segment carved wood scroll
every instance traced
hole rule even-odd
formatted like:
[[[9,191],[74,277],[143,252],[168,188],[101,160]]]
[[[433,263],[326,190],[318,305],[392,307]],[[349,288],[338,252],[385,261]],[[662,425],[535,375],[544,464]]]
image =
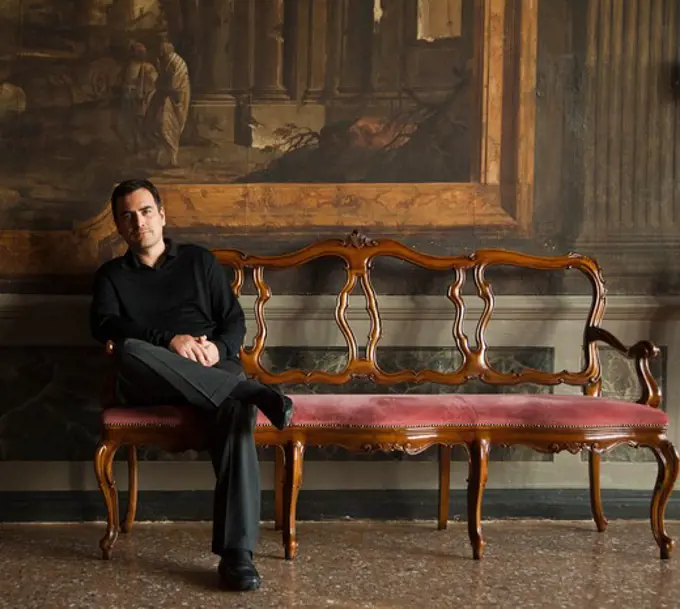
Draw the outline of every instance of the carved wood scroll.
[[[593,259],[574,253],[562,256],[544,257],[497,249],[482,249],[470,255],[440,256],[421,253],[395,240],[387,239],[375,241],[355,231],[344,239],[331,239],[314,243],[295,252],[276,256],[252,256],[233,249],[213,250],[219,262],[234,268],[235,276],[232,286],[238,297],[241,293],[246,270],[250,270],[257,290],[255,309],[257,332],[250,347],[243,347],[241,357],[247,371],[267,383],[319,383],[339,385],[361,376],[382,384],[431,382],[458,386],[474,378],[493,385],[516,385],[522,383],[545,385],[569,384],[584,387],[584,392],[599,396],[601,379],[597,342],[605,342],[626,356],[635,359],[643,391],[641,402],[658,407],[661,397],[658,385],[649,371],[648,360],[659,352],[653,345],[646,343],[627,348],[599,327],[605,311],[605,288],[600,268]],[[592,288],[592,300],[584,331],[584,365],[582,370],[552,372],[528,368],[518,372],[506,373],[494,369],[489,363],[486,331],[493,314],[495,301],[492,287],[485,275],[487,269],[499,265],[541,270],[577,269],[586,276]],[[300,267],[321,257],[337,257],[345,262],[346,280],[336,299],[335,320],[347,343],[348,361],[344,370],[333,372],[290,369],[276,374],[266,370],[261,361],[267,338],[265,306],[271,295],[271,290],[265,279],[265,270]],[[451,333],[462,358],[459,368],[451,373],[429,369],[386,372],[378,366],[376,354],[382,331],[381,319],[376,295],[371,279],[372,262],[379,257],[391,257],[432,271],[450,271],[454,278],[447,291],[448,299],[456,306]],[[370,325],[365,355],[360,355],[356,338],[347,319],[349,297],[358,282],[364,294]],[[468,271],[472,272],[477,294],[485,304],[475,329],[476,346],[472,347],[463,327],[466,306],[461,293]]]

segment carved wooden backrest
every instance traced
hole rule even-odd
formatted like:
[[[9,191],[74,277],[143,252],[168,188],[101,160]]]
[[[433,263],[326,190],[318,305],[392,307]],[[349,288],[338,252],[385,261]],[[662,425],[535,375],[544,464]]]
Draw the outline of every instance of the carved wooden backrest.
[[[247,372],[269,383],[312,383],[343,384],[356,377],[367,377],[376,382],[385,384],[430,382],[459,385],[473,379],[496,385],[514,385],[522,383],[545,385],[569,384],[583,386],[588,393],[599,393],[600,365],[597,347],[592,337],[592,330],[599,327],[605,311],[605,289],[599,266],[590,258],[576,254],[553,257],[543,257],[496,249],[479,250],[471,255],[441,256],[423,254],[392,239],[376,241],[366,238],[355,231],[345,239],[331,239],[318,242],[294,252],[276,256],[252,256],[233,249],[213,250],[219,262],[234,268],[235,276],[232,286],[236,295],[241,296],[246,271],[251,271],[257,292],[255,311],[257,330],[250,347],[243,347],[241,357]],[[540,270],[578,269],[587,277],[592,287],[592,300],[584,331],[584,365],[582,370],[552,372],[527,368],[518,372],[504,373],[493,368],[489,363],[486,333],[494,308],[494,297],[491,285],[484,276],[488,267],[503,265]],[[291,369],[276,373],[267,370],[262,363],[267,335],[265,305],[271,296],[271,290],[265,279],[266,269],[284,269],[298,267],[317,259],[330,256],[343,259],[346,270],[346,281],[338,295],[335,310],[335,320],[346,341],[349,359],[344,370],[337,372]],[[444,372],[429,369],[386,372],[378,365],[376,351],[383,332],[376,294],[371,279],[372,262],[379,257],[392,257],[426,269],[453,272],[454,280],[448,287],[447,296],[455,306],[452,328],[453,339],[463,358],[456,371]],[[347,319],[349,297],[358,282],[362,287],[370,320],[370,329],[364,356],[360,353],[356,338]],[[476,346],[472,347],[463,327],[465,308],[462,291],[468,271],[472,271],[477,293],[484,303],[483,311],[476,326]]]

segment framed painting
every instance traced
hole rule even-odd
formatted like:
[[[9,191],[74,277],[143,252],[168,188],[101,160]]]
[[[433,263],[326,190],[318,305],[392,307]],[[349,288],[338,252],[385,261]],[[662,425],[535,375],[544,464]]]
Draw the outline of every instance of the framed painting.
[[[57,0],[14,0],[0,8],[4,74],[0,88],[0,130],[4,170],[0,170],[0,273],[4,278],[87,273],[120,248],[106,198],[117,181],[130,177],[148,177],[161,188],[170,228],[178,234],[241,235],[302,235],[363,227],[371,233],[396,234],[479,227],[529,234],[532,224],[538,0]]]

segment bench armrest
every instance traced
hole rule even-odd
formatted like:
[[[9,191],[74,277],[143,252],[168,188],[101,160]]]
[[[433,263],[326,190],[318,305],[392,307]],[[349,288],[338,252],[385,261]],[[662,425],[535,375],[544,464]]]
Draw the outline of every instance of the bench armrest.
[[[595,342],[602,342],[614,349],[626,358],[635,360],[635,366],[638,379],[642,388],[642,394],[637,403],[644,404],[657,408],[661,405],[662,393],[658,383],[651,373],[649,365],[650,360],[657,357],[660,353],[660,349],[650,341],[644,340],[638,342],[629,347],[627,347],[611,333],[603,328],[590,326],[586,333],[586,347]]]

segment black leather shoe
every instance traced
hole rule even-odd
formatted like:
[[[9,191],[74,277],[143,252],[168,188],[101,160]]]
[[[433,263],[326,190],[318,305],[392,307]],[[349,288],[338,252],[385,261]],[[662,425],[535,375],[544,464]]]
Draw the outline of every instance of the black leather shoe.
[[[250,552],[246,551],[229,551],[223,555],[219,565],[218,570],[221,585],[227,590],[238,591],[253,591],[259,589],[261,583],[261,579],[252,561],[252,556]]]
[[[278,410],[280,414],[270,419],[273,425],[280,430],[285,429],[291,422],[293,415],[293,402],[289,397],[283,394],[279,391],[275,391],[278,397],[277,401]]]
[[[250,379],[241,382],[237,385],[232,393],[232,397],[243,401],[247,401],[254,405],[261,410],[274,426],[280,430],[282,430],[290,424],[293,414],[293,402],[288,396],[284,395],[280,388],[276,385],[267,385]]]

